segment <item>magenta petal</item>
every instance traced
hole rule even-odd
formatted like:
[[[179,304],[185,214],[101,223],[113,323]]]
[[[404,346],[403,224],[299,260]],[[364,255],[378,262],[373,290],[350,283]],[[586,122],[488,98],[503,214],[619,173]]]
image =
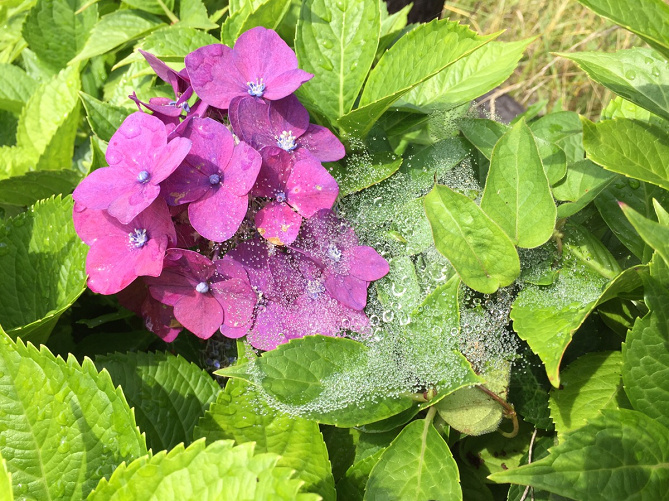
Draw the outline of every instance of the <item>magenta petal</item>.
[[[314,75],[300,69],[292,69],[277,76],[273,79],[267,81],[266,87],[267,89],[263,97],[269,100],[277,100],[286,97],[294,92],[304,83],[310,80]]]
[[[212,188],[207,175],[199,170],[183,162],[174,172],[174,173],[161,183],[161,193],[169,205],[175,206],[192,202],[201,198]]]
[[[193,144],[185,159],[186,162],[208,175],[218,173],[229,161],[233,153],[234,141],[232,134],[223,124],[209,118],[193,117],[181,131],[182,138],[188,138]]]
[[[234,97],[247,94],[246,78],[240,74],[234,61],[232,49],[222,44],[212,44],[195,50],[186,56],[185,63],[193,87],[198,96],[209,105],[226,110]]]
[[[297,209],[302,216],[309,218],[321,209],[330,209],[338,197],[338,184],[328,171],[315,158],[306,158],[296,162],[286,184],[287,192],[287,200],[290,205]]]
[[[180,137],[172,140],[160,151],[160,155],[156,159],[155,163],[151,171],[151,177],[150,182],[153,184],[158,184],[172,174],[181,163],[191,149],[192,144],[190,140],[185,138]]]
[[[195,288],[199,282],[208,280],[215,271],[213,263],[206,257],[194,251],[179,249],[168,249],[165,256],[163,270],[159,277],[155,278],[149,277],[145,279],[152,297],[165,304],[174,306],[181,297],[194,294]]]
[[[270,103],[269,114],[269,118],[273,135],[277,137],[284,131],[291,131],[294,137],[301,137],[307,130],[309,126],[309,115],[307,110],[300,102],[297,97],[292,94],[284,98]]]
[[[298,141],[299,145],[307,150],[322,162],[330,162],[338,160],[345,156],[345,148],[336,136],[327,128],[313,124],[310,124],[305,134],[300,137]]]
[[[302,219],[300,215],[296,213],[285,203],[271,202],[260,210],[255,217],[255,223],[259,233],[270,242],[276,245],[287,245],[292,243],[296,238],[298,234]]]
[[[334,274],[329,276],[325,280],[325,286],[328,292],[336,299],[344,305],[355,310],[363,310],[366,305],[367,297],[367,282],[349,275],[342,275]]]
[[[286,183],[292,170],[293,160],[291,154],[277,147],[267,147],[262,149],[261,153],[262,157],[262,165],[255,184],[252,191],[252,195],[260,197],[267,197],[274,198],[277,194],[286,190]]]
[[[248,331],[248,327],[238,327],[236,328],[228,326],[224,324],[220,326],[220,330],[221,334],[228,338],[233,339],[237,339],[242,337],[246,335]]]
[[[252,323],[254,309],[257,301],[257,298],[247,279],[245,281],[238,278],[234,278],[213,284],[212,288],[216,298],[224,309],[224,324],[232,328],[247,327]]]
[[[141,112],[137,112],[128,116],[110,140],[105,156],[110,167],[118,166],[129,170],[135,174],[143,170],[151,170],[156,156],[167,143],[167,134],[164,123],[158,118]]]
[[[183,92],[188,85],[188,77],[187,73],[177,72],[168,66],[154,55],[140,49],[139,51],[144,57],[151,67],[161,80],[171,85],[176,96]]]
[[[144,319],[146,328],[160,337],[165,342],[169,343],[174,341],[183,328],[174,316],[173,307],[160,303],[148,295],[142,307],[142,316]]]
[[[243,141],[249,144],[258,150],[266,146],[276,146],[276,142],[269,119],[269,104],[261,99],[247,95],[245,96],[236,98],[231,102],[229,112],[230,122],[236,135]]]
[[[265,306],[259,307],[256,320],[252,329],[248,334],[248,340],[254,348],[264,350],[271,350],[286,342],[289,336],[293,338],[293,329],[291,329],[289,320],[284,308],[274,303],[270,303]]]
[[[88,275],[88,287],[94,292],[107,295],[117,293],[132,283],[138,277],[134,270],[136,264],[135,259],[129,259],[127,254],[124,250],[117,247],[103,248],[99,246],[94,246],[88,251],[86,262],[86,272]]]
[[[350,249],[349,266],[350,264],[350,275],[365,281],[369,282],[377,280],[386,275],[389,271],[389,264],[376,250],[368,246],[357,246]]]
[[[283,73],[298,67],[297,57],[291,48],[281,38],[275,31],[259,26],[246,31],[240,35],[235,44],[234,49],[235,56],[244,63],[246,81],[253,81],[263,78],[266,83]]]
[[[126,172],[117,168],[105,167],[94,171],[81,181],[73,193],[73,199],[79,204],[87,208],[100,210],[107,209],[110,203],[137,184],[135,179],[128,177]]]
[[[223,183],[227,189],[237,196],[245,196],[251,191],[256,181],[261,168],[262,162],[260,154],[250,146],[244,142],[240,142],[233,150],[232,156],[227,164],[224,168]]]
[[[187,329],[200,338],[206,339],[212,336],[219,328],[223,322],[223,310],[219,303],[211,294],[207,293],[203,294],[193,291],[192,295],[181,297],[174,306],[174,314],[177,320]]]
[[[145,209],[157,198],[160,193],[160,187],[149,183],[143,185],[139,183],[134,183],[132,189],[126,191],[109,204],[107,210],[109,214],[117,219],[123,224],[127,224]]]
[[[248,195],[239,197],[230,192],[225,185],[214,190],[212,195],[191,203],[188,210],[189,218],[193,227],[199,234],[208,239],[217,242],[222,242],[228,240],[235,234],[244,218],[248,209]]]

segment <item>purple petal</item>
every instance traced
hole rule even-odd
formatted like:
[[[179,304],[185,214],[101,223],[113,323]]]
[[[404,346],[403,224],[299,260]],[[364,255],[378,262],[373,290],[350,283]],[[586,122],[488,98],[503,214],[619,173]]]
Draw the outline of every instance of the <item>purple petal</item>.
[[[330,209],[338,197],[338,184],[328,171],[315,159],[306,158],[295,163],[286,184],[287,192],[287,200],[290,205],[297,209],[302,216],[309,218],[321,209]]]
[[[226,110],[234,97],[247,95],[246,78],[240,74],[233,57],[233,49],[221,44],[212,44],[195,50],[186,56],[185,63],[193,87],[198,96],[209,105]]]
[[[355,277],[368,282],[374,281],[379,279],[386,275],[389,271],[389,264],[376,250],[368,246],[357,246],[350,249],[349,256],[350,274]]]
[[[167,143],[167,134],[164,123],[158,118],[141,112],[137,112],[128,116],[110,140],[106,153],[106,159],[110,167],[117,167],[130,170],[133,176],[143,170],[151,171],[155,162],[155,158]]]
[[[158,184],[172,174],[181,163],[190,151],[192,144],[190,140],[186,138],[180,137],[172,140],[162,149],[157,157],[154,165],[150,171],[151,175],[150,183]]]
[[[247,95],[233,99],[230,104],[229,115],[230,122],[235,133],[241,140],[249,144],[258,150],[266,146],[276,146],[276,140],[273,133],[269,118],[269,113],[270,109],[269,104],[262,99]]]
[[[227,326],[225,323],[219,329],[222,335],[228,338],[233,339],[237,339],[242,337],[246,335],[248,331],[248,327],[244,326],[245,327],[239,327],[235,328]]]
[[[308,150],[314,156],[322,162],[330,162],[338,160],[345,156],[345,147],[333,133],[329,129],[314,124],[310,124],[304,135],[299,138],[298,142],[300,146]]]
[[[273,79],[268,81],[266,86],[267,90],[263,96],[265,99],[272,100],[277,100],[286,97],[294,92],[304,83],[312,79],[314,75],[300,69],[292,69],[281,74]]]
[[[274,303],[270,303],[265,306],[258,308],[257,317],[252,329],[248,334],[248,340],[254,348],[264,350],[271,350],[284,343],[288,340],[288,336],[293,337],[293,332],[289,324],[286,311],[283,307]]]
[[[273,198],[282,191],[285,195],[286,183],[292,170],[293,160],[291,155],[287,152],[277,147],[267,147],[262,149],[261,153],[262,159],[262,165],[255,184],[252,190],[252,195],[259,197],[268,197]]]
[[[207,339],[213,335],[219,328],[223,322],[223,309],[216,299],[209,293],[200,293],[193,291],[192,295],[181,297],[174,306],[174,314],[177,320],[187,329],[197,336],[203,339]]]
[[[157,198],[160,193],[160,187],[151,183],[143,184],[137,182],[110,203],[107,209],[108,213],[117,219],[122,223],[127,224],[144,210]]]
[[[173,89],[176,96],[183,92],[188,83],[187,74],[184,75],[172,69],[154,55],[140,49],[139,51],[144,57],[154,71],[158,76],[162,80],[172,86]]]
[[[240,142],[233,150],[232,156],[227,164],[223,169],[223,185],[234,194],[238,196],[245,196],[251,191],[256,181],[262,165],[262,159],[259,153],[250,146],[244,142]]]
[[[159,277],[146,279],[150,294],[159,302],[174,306],[181,296],[192,295],[198,283],[204,281],[208,281],[215,271],[213,263],[206,257],[196,252],[182,249],[169,249],[166,253],[162,272]]]
[[[252,322],[254,309],[257,301],[257,297],[247,279],[245,281],[238,278],[234,278],[221,282],[217,283],[214,290],[216,298],[224,309],[224,324],[232,328],[249,327]]]
[[[136,178],[128,176],[126,172],[117,168],[106,167],[95,170],[85,177],[73,192],[73,199],[79,204],[87,208],[100,210],[107,209],[110,203],[137,184]]]
[[[276,245],[287,245],[292,243],[297,237],[302,219],[300,215],[296,213],[285,203],[271,202],[260,210],[255,217],[255,223],[259,233],[270,242]]]
[[[268,242],[263,239],[255,237],[255,239],[243,242],[226,254],[225,258],[229,258],[233,259],[243,267],[247,273],[251,284],[261,290],[268,290],[269,284],[271,280],[271,274],[268,263]]]
[[[248,209],[248,195],[239,197],[230,192],[225,185],[209,191],[213,194],[191,203],[188,210],[190,220],[193,227],[199,234],[208,239],[217,242],[223,242],[229,239],[235,234],[244,218]]]
[[[284,98],[270,103],[269,112],[269,119],[271,126],[271,131],[275,137],[279,136],[285,131],[291,131],[293,135],[297,138],[304,134],[309,126],[309,115],[307,110],[300,102],[296,96],[292,94]]]
[[[209,175],[188,164],[184,163],[174,171],[174,173],[161,183],[161,193],[169,205],[175,206],[192,202],[201,198],[211,189],[211,184],[209,181]]]
[[[331,274],[325,280],[325,286],[328,292],[336,299],[344,305],[355,310],[363,310],[366,305],[367,297],[367,282],[358,278],[348,275]]]
[[[175,319],[173,307],[158,302],[148,294],[142,306],[142,316],[145,322],[146,329],[161,337],[164,342],[173,342],[183,329],[182,325]]]
[[[185,158],[186,162],[202,171],[207,175],[219,173],[229,161],[233,153],[234,140],[229,130],[222,124],[209,118],[192,117],[182,131],[181,136],[188,139],[192,142],[192,146]]]

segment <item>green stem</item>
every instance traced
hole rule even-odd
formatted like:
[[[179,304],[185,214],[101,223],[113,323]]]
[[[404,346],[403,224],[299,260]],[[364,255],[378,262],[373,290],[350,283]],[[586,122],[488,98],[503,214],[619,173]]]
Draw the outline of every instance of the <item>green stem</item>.
[[[503,414],[505,418],[512,420],[513,428],[511,432],[506,432],[499,430],[500,433],[507,438],[514,438],[518,434],[519,426],[518,418],[513,405],[507,402],[498,395],[487,388],[483,386],[476,386],[476,388],[483,392],[498,403],[503,409]]]
[[[163,10],[172,23],[173,24],[175,24],[179,22],[179,18],[168,8],[162,0],[156,0],[159,5]]]
[[[431,423],[434,418],[434,417],[436,414],[436,408],[433,406],[431,406],[428,410],[427,414],[425,418],[426,422],[430,422]]]

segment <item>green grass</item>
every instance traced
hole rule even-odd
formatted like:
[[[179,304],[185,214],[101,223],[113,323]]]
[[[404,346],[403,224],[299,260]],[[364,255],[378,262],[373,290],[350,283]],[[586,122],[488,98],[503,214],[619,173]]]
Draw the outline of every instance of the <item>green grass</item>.
[[[576,111],[592,119],[597,118],[612,96],[611,92],[593,82],[572,62],[553,56],[552,52],[598,51],[613,52],[620,49],[645,45],[635,35],[603,19],[574,0],[499,0],[495,1],[455,0],[445,2],[442,15],[469,25],[477,31],[486,34],[505,29],[499,40],[516,40],[539,35],[538,39],[528,48],[515,73],[498,91],[497,95],[508,93],[525,107],[543,100],[548,100],[547,110],[560,109]]]

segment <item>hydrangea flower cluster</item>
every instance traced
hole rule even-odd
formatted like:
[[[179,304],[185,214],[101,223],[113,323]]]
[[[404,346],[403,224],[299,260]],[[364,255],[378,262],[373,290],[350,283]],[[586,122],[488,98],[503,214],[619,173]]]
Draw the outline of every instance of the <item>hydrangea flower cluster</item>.
[[[175,99],[153,98],[146,103],[131,95],[140,110],[127,118],[110,140],[105,156],[109,166],[94,171],[73,191],[75,231],[90,248],[86,264],[89,288],[101,294],[118,294],[120,303],[144,318],[146,327],[167,341],[173,341],[184,327],[204,340],[218,331],[231,339],[247,335],[252,346],[269,351],[285,341],[310,334],[336,335],[345,330],[363,331],[369,323],[364,311],[369,283],[386,275],[389,265],[373,248],[359,244],[352,227],[331,210],[338,196],[338,184],[321,162],[340,160],[346,153],[343,144],[327,129],[309,122],[309,114],[293,93],[313,76],[299,69],[294,51],[273,31],[259,26],[241,35],[233,48],[219,44],[202,47],[186,56],[184,70],[176,72],[150,53],[142,53],[159,78],[173,87]]]

